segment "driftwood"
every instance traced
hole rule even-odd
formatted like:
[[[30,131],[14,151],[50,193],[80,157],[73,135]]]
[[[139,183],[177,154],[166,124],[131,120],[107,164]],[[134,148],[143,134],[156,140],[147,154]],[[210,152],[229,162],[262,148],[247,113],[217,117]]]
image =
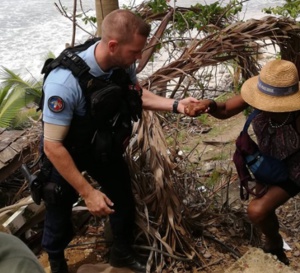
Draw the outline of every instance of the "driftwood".
[[[22,235],[25,231],[30,229],[36,224],[42,221],[44,214],[45,209],[43,205],[37,206],[32,200],[30,196],[22,199],[17,203],[13,205],[3,208],[0,214],[0,222],[2,223],[3,227],[7,229],[11,233],[18,236]]]
[[[0,183],[20,168],[21,164],[32,161],[36,156],[40,127],[35,126],[31,128],[26,130],[11,130],[0,128]]]

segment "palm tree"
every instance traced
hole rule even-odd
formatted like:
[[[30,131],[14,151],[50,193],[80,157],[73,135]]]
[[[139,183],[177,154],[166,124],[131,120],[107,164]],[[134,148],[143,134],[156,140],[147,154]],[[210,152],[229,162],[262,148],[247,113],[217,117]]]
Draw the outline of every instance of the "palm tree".
[[[101,37],[101,25],[104,18],[107,14],[116,9],[119,9],[119,5],[118,0],[95,0],[96,13],[97,23],[97,36],[100,37]]]
[[[0,127],[5,128],[17,127],[21,127],[25,125],[28,120],[28,116],[32,116],[35,115],[35,109],[34,105],[38,103],[42,93],[41,88],[41,82],[37,81],[36,79],[24,80],[17,74],[7,68],[3,67],[0,70],[0,78],[2,81],[0,88]]]

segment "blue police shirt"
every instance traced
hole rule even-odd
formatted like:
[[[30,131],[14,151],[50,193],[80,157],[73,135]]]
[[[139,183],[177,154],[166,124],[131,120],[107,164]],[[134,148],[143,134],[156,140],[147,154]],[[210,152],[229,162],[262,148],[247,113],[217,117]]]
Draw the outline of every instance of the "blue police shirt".
[[[81,116],[85,115],[86,109],[85,104],[86,106],[85,98],[77,79],[75,78],[70,70],[59,67],[50,72],[44,84],[44,94],[43,117],[44,122],[57,125],[68,126],[70,125],[74,114]],[[101,76],[108,79],[113,73],[113,69],[107,72],[102,71],[96,61],[94,53],[96,46],[99,42],[93,45],[86,50],[78,54],[87,64],[90,68],[90,72],[93,76],[97,77]],[[137,82],[136,73],[136,65],[134,64],[126,70],[134,84]]]

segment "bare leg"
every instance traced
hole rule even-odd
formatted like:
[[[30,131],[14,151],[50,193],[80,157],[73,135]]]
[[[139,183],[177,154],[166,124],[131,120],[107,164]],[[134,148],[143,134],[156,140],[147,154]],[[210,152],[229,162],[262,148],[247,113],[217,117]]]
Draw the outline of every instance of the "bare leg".
[[[283,246],[283,242],[280,234],[279,233],[279,224],[278,219],[275,213],[276,212],[271,212],[267,215],[265,219],[255,225],[259,227],[262,232],[265,236],[266,241],[265,244],[265,249],[267,250],[274,249],[278,249],[282,247]]]
[[[265,195],[259,198],[256,198],[251,201],[248,207],[248,216],[252,223],[260,229],[265,236],[266,241],[264,249],[266,252],[270,252],[277,255],[278,257],[282,262],[287,263],[288,261],[282,249],[283,245],[282,237],[279,233],[279,224],[278,219],[275,213],[276,208],[277,208],[286,202],[290,197],[284,190],[279,187],[271,186]],[[279,257],[281,254],[285,257]]]

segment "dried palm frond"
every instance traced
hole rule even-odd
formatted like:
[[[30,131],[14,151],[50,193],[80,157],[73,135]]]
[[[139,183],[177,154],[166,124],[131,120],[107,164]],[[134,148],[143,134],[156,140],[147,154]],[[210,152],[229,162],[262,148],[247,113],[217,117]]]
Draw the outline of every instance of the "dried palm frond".
[[[181,167],[185,164],[180,164],[175,160],[171,150],[166,141],[166,137],[161,125],[163,123],[158,114],[148,111],[144,111],[142,121],[136,124],[134,131],[135,135],[128,150],[128,158],[137,205],[137,224],[140,230],[136,236],[137,240],[142,239],[148,247],[143,247],[151,253],[148,262],[148,273],[153,262],[157,272],[161,272],[164,266],[168,263],[168,268],[172,268],[177,261],[197,263],[197,265],[205,263],[199,247],[199,242],[193,238],[193,234],[201,234],[205,221],[203,216],[208,209],[216,189],[212,193],[205,195],[198,190],[199,180],[196,172]],[[225,61],[234,60],[242,69],[242,74],[245,79],[258,73],[259,65],[255,57],[263,45],[258,41],[263,41],[264,45],[277,45],[288,52],[290,57],[296,56],[292,51],[291,44],[299,43],[300,27],[290,20],[285,18],[266,17],[260,20],[250,20],[246,22],[240,22],[233,24],[222,30],[215,28],[215,32],[201,39],[194,39],[183,51],[181,56],[158,70],[142,82],[143,86],[153,91],[165,89],[170,82],[176,82],[170,96],[174,96],[177,90],[184,89],[183,93],[188,92],[189,83],[183,88],[185,80],[197,80],[195,75],[202,67],[215,66]],[[230,172],[227,180],[219,187],[222,188],[233,180]]]
[[[128,150],[130,166],[134,188],[136,194],[137,210],[137,224],[142,232],[136,237],[143,237],[150,247],[150,257],[155,258],[157,268],[163,268],[166,256],[179,260],[191,261],[197,256],[196,260],[202,259],[195,247],[187,230],[191,229],[187,226],[189,221],[183,220],[194,216],[194,229],[201,229],[200,223],[197,223],[195,215],[205,209],[201,205],[201,196],[197,195],[197,202],[199,206],[194,210],[194,214],[190,214],[190,210],[182,201],[183,196],[178,194],[183,192],[184,183],[177,174],[176,164],[171,162],[170,157],[164,135],[157,115],[149,111],[143,113],[142,122],[138,123],[135,129],[136,137]]]
[[[142,85],[150,90],[154,90],[164,88],[168,83],[176,81],[182,83],[185,78],[196,78],[195,74],[201,68],[209,66],[214,66],[220,63],[231,60],[235,60],[239,66],[241,66],[244,79],[258,74],[259,67],[255,58],[259,53],[259,49],[270,44],[281,47],[281,49],[285,49],[285,57],[297,55],[290,43],[299,43],[300,26],[292,20],[285,18],[279,18],[268,16],[259,20],[253,19],[243,22],[237,22],[225,28],[208,35],[201,39],[195,39],[184,49],[182,54],[179,58],[159,69],[145,80],[143,80]],[[265,43],[262,46],[261,42]]]
[[[155,50],[155,47],[161,38],[167,26],[173,15],[173,9],[169,12],[168,12],[157,29],[155,33],[152,37],[148,44],[146,49],[143,53],[142,59],[141,60],[138,65],[136,72],[139,73],[145,66],[149,60]]]

